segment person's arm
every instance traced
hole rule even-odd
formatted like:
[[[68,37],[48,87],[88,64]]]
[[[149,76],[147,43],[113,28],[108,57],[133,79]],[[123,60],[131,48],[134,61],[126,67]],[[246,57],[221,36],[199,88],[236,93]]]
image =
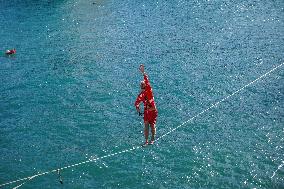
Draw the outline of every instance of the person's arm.
[[[145,97],[145,93],[140,93],[137,98],[134,105],[135,105],[136,109],[140,116],[142,113],[140,111],[140,103],[142,102]]]
[[[146,88],[151,88],[149,80],[147,75],[145,71],[144,65],[142,64],[141,63],[139,70],[140,68],[140,70],[143,75]]]

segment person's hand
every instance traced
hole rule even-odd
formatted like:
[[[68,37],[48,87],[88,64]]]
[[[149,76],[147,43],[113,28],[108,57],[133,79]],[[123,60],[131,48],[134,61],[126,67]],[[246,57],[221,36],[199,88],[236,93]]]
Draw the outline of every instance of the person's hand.
[[[145,69],[143,64],[141,64],[139,68],[139,69],[143,75],[145,73]]]
[[[138,116],[142,116],[142,113],[141,113],[139,108],[136,108],[138,115]]]

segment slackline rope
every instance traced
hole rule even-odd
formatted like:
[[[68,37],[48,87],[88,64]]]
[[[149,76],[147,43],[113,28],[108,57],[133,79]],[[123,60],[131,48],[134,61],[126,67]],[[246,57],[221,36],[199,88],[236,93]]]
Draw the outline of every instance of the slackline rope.
[[[118,155],[124,153],[133,151],[142,148],[142,146],[133,146],[133,147],[114,153],[109,154],[101,157],[99,157],[92,159],[63,167],[55,169],[41,173],[31,176],[8,182],[0,185],[0,187],[22,181],[26,181],[14,188],[16,188],[20,187],[28,181],[40,176],[46,175],[52,173],[53,173],[66,169],[89,163],[95,161],[99,160]],[[214,104],[212,105],[208,108],[202,111],[183,123],[172,129],[155,140],[157,141],[163,138],[189,122],[193,120],[211,109],[215,107],[220,103],[228,99],[256,82],[265,77],[282,66],[284,65],[284,63],[282,63],[254,80],[244,86],[231,94]],[[277,170],[281,168],[283,166],[279,166]],[[276,170],[273,175],[274,176],[276,172]]]
[[[277,170],[273,172],[273,176],[272,174],[271,179],[275,176],[276,172],[281,169],[282,166],[283,168],[284,164],[284,161],[282,161],[282,164],[278,166]]]

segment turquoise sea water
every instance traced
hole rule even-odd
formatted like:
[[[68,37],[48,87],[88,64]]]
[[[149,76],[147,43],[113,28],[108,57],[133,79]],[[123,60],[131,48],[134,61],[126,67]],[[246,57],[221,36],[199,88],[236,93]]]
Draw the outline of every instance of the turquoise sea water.
[[[272,69],[284,62],[284,3],[280,0],[255,1],[201,0],[146,1],[128,0],[117,1],[111,0],[62,0],[54,1],[16,0],[8,1],[0,0],[0,7],[0,66],[0,185],[11,181],[122,151],[143,144],[142,118],[137,116],[133,105],[139,90],[139,83],[142,78],[137,67],[144,63],[152,84],[159,113],[157,125],[157,137],[162,136]],[[57,173],[52,173],[37,177],[25,183],[20,188],[41,188],[45,189],[66,188],[125,188],[136,189],[225,188],[251,188],[280,189],[284,187],[284,65],[269,75],[248,87],[158,140],[154,146],[114,155],[97,161],[62,170],[61,174],[64,184],[60,184]],[[4,55],[5,49],[16,48],[18,54],[9,57]],[[19,186],[23,181],[3,186],[4,189]]]

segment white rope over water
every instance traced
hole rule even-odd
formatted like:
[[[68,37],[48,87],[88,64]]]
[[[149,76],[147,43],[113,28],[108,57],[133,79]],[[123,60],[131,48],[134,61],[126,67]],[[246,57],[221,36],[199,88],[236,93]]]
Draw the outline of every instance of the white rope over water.
[[[276,171],[274,171],[272,176],[270,177],[271,179],[275,176],[277,171],[281,169],[284,165],[284,161],[281,162],[283,163],[279,165]]]
[[[28,181],[40,176],[46,175],[51,173],[55,173],[62,170],[67,169],[85,164],[99,160],[114,156],[128,152],[129,152],[142,148],[142,146],[133,146],[133,147],[114,153],[109,154],[101,157],[99,157],[92,159],[63,167],[55,169],[41,173],[31,176],[8,182],[0,185],[0,187],[1,187],[15,183],[22,181],[24,181],[23,183],[13,188],[15,188],[15,189],[20,187]],[[240,92],[251,85],[270,74],[272,72],[284,65],[284,63],[282,63],[259,77],[231,94],[212,105],[208,108],[202,111],[188,120],[184,122],[176,127],[172,129],[155,140],[157,141],[163,138],[189,122],[193,120],[208,111],[217,106],[222,102],[226,100]],[[276,172],[277,171],[275,171],[272,177],[272,179]],[[281,168],[282,166],[281,167],[277,169],[277,170]]]
[[[174,131],[179,128],[191,121],[193,120],[204,113],[211,109],[215,107],[220,103],[224,101],[238,93],[243,90],[249,86],[253,84],[264,77],[265,77],[271,73],[272,72],[284,65],[284,63],[281,64],[272,69],[266,73],[262,75],[256,79],[252,81],[246,85],[229,95],[216,103],[212,105],[208,108],[202,111],[188,120],[163,135],[156,140],[158,140],[166,136]]]

